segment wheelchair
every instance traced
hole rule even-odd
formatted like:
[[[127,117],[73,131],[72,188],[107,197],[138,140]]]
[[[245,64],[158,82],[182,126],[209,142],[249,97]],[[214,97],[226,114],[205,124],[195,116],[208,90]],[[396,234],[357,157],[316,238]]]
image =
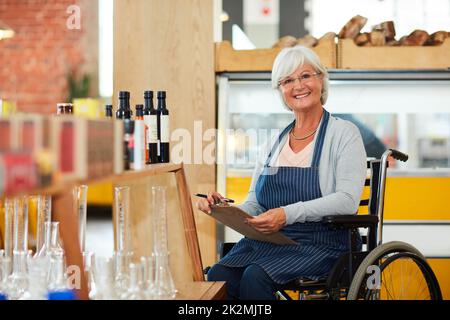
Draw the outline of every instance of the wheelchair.
[[[437,278],[423,255],[413,246],[405,242],[397,241],[383,243],[383,214],[387,169],[389,165],[388,157],[405,162],[409,159],[407,155],[393,149],[388,149],[383,154],[381,159],[367,160],[368,175],[365,182],[365,190],[363,198],[360,202],[360,207],[367,207],[368,214],[324,216],[322,222],[330,228],[347,230],[350,251],[339,257],[327,277],[317,280],[313,280],[301,277],[279,287],[276,295],[279,300],[292,300],[294,295],[301,300],[442,300],[442,295]],[[235,243],[224,243],[221,248],[221,257],[225,255]],[[367,234],[360,234],[364,229]]]

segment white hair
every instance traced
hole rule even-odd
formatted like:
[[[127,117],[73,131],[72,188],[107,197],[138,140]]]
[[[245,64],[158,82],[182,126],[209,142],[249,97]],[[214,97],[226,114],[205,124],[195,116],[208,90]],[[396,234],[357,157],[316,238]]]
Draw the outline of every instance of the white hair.
[[[321,102],[324,106],[328,98],[329,76],[326,68],[322,64],[316,53],[312,50],[303,46],[298,45],[294,47],[285,48],[280,51],[275,60],[273,65],[271,82],[274,89],[279,89],[279,82],[291,74],[300,66],[304,64],[309,64],[318,72],[322,74],[323,86],[321,96]]]

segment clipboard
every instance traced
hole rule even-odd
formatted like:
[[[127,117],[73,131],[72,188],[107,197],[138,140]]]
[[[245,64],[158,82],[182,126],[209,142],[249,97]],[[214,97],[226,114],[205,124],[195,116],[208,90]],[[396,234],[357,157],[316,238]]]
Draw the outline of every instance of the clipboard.
[[[227,204],[219,204],[211,206],[211,216],[225,225],[247,237],[251,239],[265,242],[269,242],[280,245],[296,245],[297,243],[280,232],[276,232],[271,234],[265,234],[255,229],[249,225],[243,222],[248,218],[254,218],[244,211],[234,206]]]

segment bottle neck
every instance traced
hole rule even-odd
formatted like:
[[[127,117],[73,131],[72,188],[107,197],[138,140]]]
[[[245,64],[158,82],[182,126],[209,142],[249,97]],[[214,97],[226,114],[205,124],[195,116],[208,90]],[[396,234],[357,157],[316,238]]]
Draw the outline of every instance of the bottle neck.
[[[144,105],[144,115],[148,115],[152,114],[152,111],[155,111],[153,101],[153,99],[149,98],[145,98]]]
[[[158,98],[158,110],[165,110],[166,108],[166,102],[165,98]]]
[[[113,116],[112,108],[108,107],[107,107],[105,112],[105,116],[108,118],[112,118]]]
[[[119,108],[116,113],[116,117],[119,119],[131,119],[132,114],[130,106],[130,103],[128,98],[119,98]]]

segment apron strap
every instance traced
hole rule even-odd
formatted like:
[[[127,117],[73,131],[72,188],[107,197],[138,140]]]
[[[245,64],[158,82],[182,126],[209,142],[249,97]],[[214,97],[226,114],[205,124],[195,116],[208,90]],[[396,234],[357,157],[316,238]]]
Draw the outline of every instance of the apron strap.
[[[311,167],[316,167],[318,168],[323,145],[327,126],[330,115],[329,112],[324,109],[323,120],[319,129],[319,133],[317,137],[314,151],[313,155],[313,159],[311,163]],[[270,152],[266,161],[265,166],[268,166],[272,158],[274,153],[279,146],[283,137],[292,129],[295,124],[295,119],[282,131],[277,140],[274,144]]]
[[[266,161],[265,166],[268,166],[274,153],[279,146],[283,137],[292,129],[295,123],[295,120],[294,120],[282,131],[277,140],[274,144],[270,152]]]
[[[328,123],[330,115],[329,112],[324,109],[323,120],[320,127],[319,132],[317,137],[311,165],[311,167],[315,167],[318,168],[319,166],[320,159],[324,142],[324,138],[326,133]]]

